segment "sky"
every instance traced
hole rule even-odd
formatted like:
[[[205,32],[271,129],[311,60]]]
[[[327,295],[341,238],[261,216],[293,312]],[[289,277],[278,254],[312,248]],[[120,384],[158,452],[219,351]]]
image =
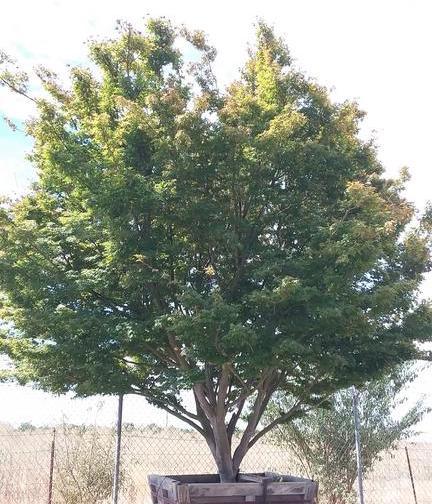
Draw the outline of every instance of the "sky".
[[[182,0],[120,0],[74,0],[14,0],[3,7],[0,22],[0,48],[17,59],[25,70],[42,63],[66,78],[69,65],[86,64],[86,40],[112,35],[117,19],[130,21],[137,27],[144,27],[144,16],[166,16],[176,24],[204,30],[218,51],[215,71],[221,86],[235,79],[246,56],[248,42],[253,40],[253,25],[259,17],[273,25],[278,33],[285,38],[298,67],[330,89],[335,100],[355,99],[367,114],[362,131],[363,137],[374,136],[379,147],[379,156],[390,176],[395,176],[402,167],[407,166],[412,176],[407,192],[408,197],[421,210],[429,198],[432,179],[431,121],[432,115],[432,65],[431,61],[432,31],[430,27],[432,4],[427,0],[324,0],[226,0],[210,1]],[[52,418],[63,410],[71,415],[82,414],[97,403],[80,405],[67,399],[54,399],[41,393],[0,386],[0,421],[32,420],[43,423],[42,416]],[[12,196],[22,194],[36,175],[24,155],[31,149],[31,141],[20,131],[14,133],[0,121],[0,194]],[[21,123],[34,112],[29,104],[0,87],[0,114]],[[409,395],[412,401],[432,389],[432,372],[430,368],[422,372]],[[432,440],[432,417],[421,424]],[[424,296],[432,295],[432,280],[427,280],[424,287]],[[148,410],[147,414],[164,423],[165,415]],[[43,408],[34,408],[35,403]]]

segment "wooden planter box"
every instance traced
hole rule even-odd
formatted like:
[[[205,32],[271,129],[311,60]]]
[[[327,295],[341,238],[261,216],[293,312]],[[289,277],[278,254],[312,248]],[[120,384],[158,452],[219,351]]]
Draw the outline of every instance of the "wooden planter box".
[[[316,504],[318,488],[317,483],[311,480],[286,475],[282,476],[274,473],[239,474],[238,481],[233,483],[219,483],[219,475],[170,475],[166,476],[152,475],[148,477],[153,504],[239,504],[247,502],[261,504]]]

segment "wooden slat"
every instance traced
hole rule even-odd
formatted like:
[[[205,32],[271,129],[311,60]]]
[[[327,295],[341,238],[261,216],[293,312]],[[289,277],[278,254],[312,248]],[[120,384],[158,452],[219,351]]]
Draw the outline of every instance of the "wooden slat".
[[[279,495],[300,494],[304,494],[309,483],[305,482],[273,482],[268,484],[267,491],[268,495]]]
[[[228,483],[204,484],[197,483],[199,484],[190,483],[189,487],[191,498],[194,496],[198,497],[213,496],[234,496],[257,495],[262,495],[262,487],[260,483]]]
[[[263,473],[254,474],[250,473],[242,473],[238,475],[238,480],[244,482],[256,482],[261,483],[264,478],[272,478],[274,482],[302,482],[309,483],[312,481],[307,479],[288,475],[280,475],[276,473],[272,472],[267,472]]]
[[[177,495],[177,499],[179,504],[189,504],[191,503],[190,490],[190,485],[188,484],[178,484],[176,487]]]
[[[167,477],[173,480],[177,481],[181,483],[220,483],[220,478],[218,474],[185,474],[183,475],[168,475]]]
[[[306,502],[303,494],[290,494],[292,495],[269,496],[267,496],[266,503],[269,504],[298,504]],[[256,504],[262,504],[264,501],[263,497],[256,497]]]
[[[198,498],[194,497],[191,501],[191,504],[245,504],[245,498],[243,497],[229,497],[225,496],[223,497],[219,497],[214,500],[208,501],[209,497]]]
[[[284,481],[281,479],[282,477],[283,476],[277,473],[267,471],[263,473],[263,476],[267,477],[271,477],[276,481]]]
[[[232,496],[245,495],[261,496],[263,491],[261,483],[248,483],[241,482],[237,483],[207,483],[192,483],[188,484],[191,497],[194,496],[200,497],[209,496]],[[300,494],[304,494],[310,483],[306,482],[286,482],[282,483],[276,482],[272,482],[268,484],[267,491],[268,495],[279,495]]]
[[[246,498],[243,496],[231,496],[229,497],[223,496],[208,497],[210,496],[202,497],[197,497],[195,496],[191,498],[192,504],[217,504],[224,503],[241,504],[246,502]]]
[[[307,489],[307,490],[305,494],[305,500],[313,504],[315,501],[317,497],[318,493],[318,485],[316,482],[312,482]]]
[[[262,483],[264,476],[265,475],[249,474],[239,474],[238,479],[238,481],[243,482],[249,482]]]
[[[154,488],[155,490],[152,489],[152,495],[156,497],[158,501],[173,502],[177,502],[177,488],[178,482],[167,476],[149,475],[148,479],[150,486]]]
[[[288,476],[284,476],[282,481],[274,479],[282,478],[274,473],[257,473],[255,474],[239,474],[239,482],[233,483],[218,483],[219,475],[172,475],[168,476],[152,475],[148,477],[149,482],[152,487],[152,499],[159,504],[240,504],[244,502],[259,504],[264,503],[263,494],[263,481],[268,479],[265,504],[279,504],[300,503],[315,504],[318,484],[310,480]]]
[[[249,502],[253,502],[256,504],[263,504],[264,500],[262,496],[258,497],[246,496],[219,496],[217,497],[195,497],[191,498],[191,504],[245,504]],[[271,496],[267,496],[266,503],[269,504],[305,504],[306,502],[303,494],[290,494],[292,495]],[[249,500],[253,498],[253,501]]]
[[[311,482],[311,480],[308,480],[304,478],[292,476],[290,475],[284,475],[279,477],[282,482],[302,482],[300,481],[307,482]]]
[[[171,485],[176,484],[176,480],[174,479],[170,476],[166,476],[150,474],[148,478],[149,483],[152,484],[157,485],[155,486],[166,488]]]

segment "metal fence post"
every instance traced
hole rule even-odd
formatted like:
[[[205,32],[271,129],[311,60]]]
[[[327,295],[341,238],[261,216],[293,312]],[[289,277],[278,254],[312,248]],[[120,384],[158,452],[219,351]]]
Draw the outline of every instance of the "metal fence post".
[[[352,388],[353,413],[354,419],[355,441],[356,450],[357,472],[358,492],[359,504],[364,504],[363,476],[362,456],[361,451],[361,443],[360,422],[358,408],[358,394],[354,385]]]
[[[120,469],[121,447],[122,424],[123,408],[123,397],[122,393],[119,397],[118,402],[117,422],[116,429],[116,441],[115,460],[113,480],[112,500],[113,504],[118,504],[118,500],[120,481]]]
[[[412,469],[409,455],[407,446],[405,446],[405,450],[408,466],[411,484],[413,492],[413,496],[414,498],[415,504],[418,504],[415,486]]]
[[[51,443],[50,460],[49,482],[48,493],[48,504],[52,504],[53,488],[54,465],[55,453],[56,430],[54,427],[53,431],[53,435]]]

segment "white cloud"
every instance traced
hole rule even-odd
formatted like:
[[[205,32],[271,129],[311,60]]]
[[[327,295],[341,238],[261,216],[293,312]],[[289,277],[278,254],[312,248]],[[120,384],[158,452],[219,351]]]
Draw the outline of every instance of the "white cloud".
[[[9,90],[3,87],[4,88],[0,88],[0,113],[2,118],[4,116],[14,121],[24,121],[35,113],[35,109],[34,104],[25,98],[20,96],[13,96]]]
[[[29,163],[22,159],[22,153],[19,152],[14,155],[9,155],[8,157],[0,156],[0,195],[6,196],[17,197],[25,193],[26,190],[35,179],[35,174],[34,170]]]

